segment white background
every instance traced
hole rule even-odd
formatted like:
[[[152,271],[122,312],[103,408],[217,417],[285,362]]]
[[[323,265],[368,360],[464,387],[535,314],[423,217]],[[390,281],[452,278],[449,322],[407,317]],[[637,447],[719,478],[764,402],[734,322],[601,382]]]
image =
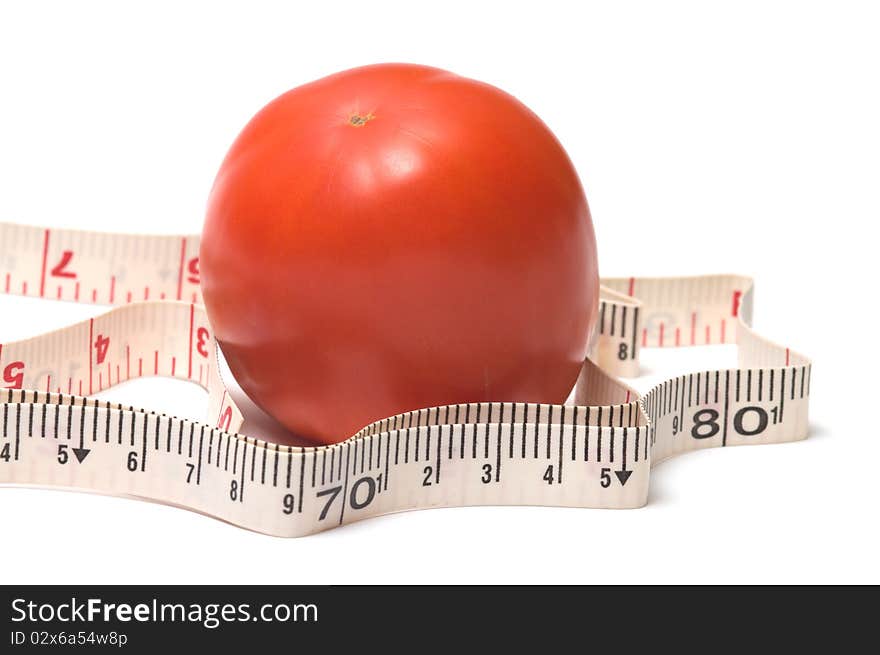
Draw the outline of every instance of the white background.
[[[180,509],[116,498],[30,489],[0,489],[1,582],[208,583],[511,582],[879,582],[876,379],[876,248],[880,201],[880,19],[871,3],[692,2],[388,2],[370,0],[343,4],[316,0],[309,3],[3,3],[0,7],[0,221],[143,232],[198,232],[210,184],[228,145],[257,108],[286,89],[347,67],[384,60],[427,63],[496,84],[513,93],[543,117],[567,148],[582,177],[595,219],[602,275],[740,272],[757,277],[755,325],[766,334],[814,357],[810,439],[787,445],[703,451],[664,464],[654,471],[649,506],[635,511],[517,508],[445,509],[382,517],[296,541],[261,536]],[[99,308],[3,297],[0,301],[0,342],[26,336],[103,311]],[[198,418],[205,404],[200,391],[184,383],[148,379],[110,391],[108,397]],[[728,363],[729,352],[644,353],[648,365],[701,368]]]

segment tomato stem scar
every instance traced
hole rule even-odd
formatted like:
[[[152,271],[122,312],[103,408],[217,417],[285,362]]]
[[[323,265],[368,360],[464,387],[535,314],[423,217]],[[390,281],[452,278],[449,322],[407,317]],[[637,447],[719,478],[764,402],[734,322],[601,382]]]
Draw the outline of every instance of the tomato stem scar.
[[[372,113],[369,113],[365,115],[354,114],[350,117],[349,121],[351,125],[356,127],[360,127],[364,125],[369,121],[375,118]]]

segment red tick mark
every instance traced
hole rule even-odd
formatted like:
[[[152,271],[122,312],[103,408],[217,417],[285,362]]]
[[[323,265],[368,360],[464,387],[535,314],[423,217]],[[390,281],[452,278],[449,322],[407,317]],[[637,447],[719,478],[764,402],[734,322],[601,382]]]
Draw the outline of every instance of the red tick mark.
[[[42,256],[40,291],[40,297],[44,296],[46,273],[48,251],[50,234],[50,230],[46,229],[44,232],[44,236]]]
[[[92,362],[93,356],[92,352],[94,335],[93,334],[94,323],[94,319],[90,319],[89,324],[89,339],[88,343],[89,361],[89,394],[91,394],[93,389],[92,370]]]
[[[177,290],[177,299],[182,300],[182,289],[184,272],[186,251],[186,238],[184,237],[181,241],[179,272]]]
[[[189,336],[188,359],[188,378],[192,380],[192,370],[193,348],[194,313],[194,304],[190,304],[189,321]]]
[[[739,307],[742,294],[741,290],[734,290],[732,298],[732,316],[734,317],[738,316]]]

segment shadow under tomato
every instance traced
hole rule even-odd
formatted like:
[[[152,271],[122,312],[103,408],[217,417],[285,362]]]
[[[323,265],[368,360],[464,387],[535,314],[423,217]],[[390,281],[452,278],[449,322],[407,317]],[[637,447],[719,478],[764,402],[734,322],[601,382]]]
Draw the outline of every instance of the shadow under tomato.
[[[230,395],[244,416],[244,421],[240,429],[241,434],[261,439],[271,443],[277,443],[283,445],[310,447],[323,445],[302,437],[291,432],[253,402],[235,383],[228,385]]]

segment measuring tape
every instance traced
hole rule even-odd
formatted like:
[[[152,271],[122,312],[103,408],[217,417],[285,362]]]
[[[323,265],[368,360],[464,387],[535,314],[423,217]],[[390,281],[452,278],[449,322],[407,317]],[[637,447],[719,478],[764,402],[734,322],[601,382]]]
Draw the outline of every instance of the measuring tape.
[[[596,338],[575,387],[572,404],[558,405],[500,402],[426,408],[377,421],[342,443],[317,448],[284,445],[237,433],[244,419],[224,384],[218,364],[218,350],[199,294],[198,237],[125,235],[50,229],[0,223],[0,288],[10,294],[111,305],[106,313],[48,334],[0,345],[0,483],[75,488],[109,494],[134,496],[188,508],[252,530],[279,536],[300,536],[385,513],[423,508],[474,505],[537,505],[631,509],[646,504],[651,466],[675,455],[708,447],[787,442],[806,437],[811,368],[808,358],[759,336],[751,328],[752,280],[733,275],[668,278],[604,278]],[[158,375],[188,380],[208,390],[208,417],[201,423],[88,397],[130,378]],[[736,343],[739,368],[685,374],[663,382],[642,396],[616,377],[637,375],[640,348]]]

